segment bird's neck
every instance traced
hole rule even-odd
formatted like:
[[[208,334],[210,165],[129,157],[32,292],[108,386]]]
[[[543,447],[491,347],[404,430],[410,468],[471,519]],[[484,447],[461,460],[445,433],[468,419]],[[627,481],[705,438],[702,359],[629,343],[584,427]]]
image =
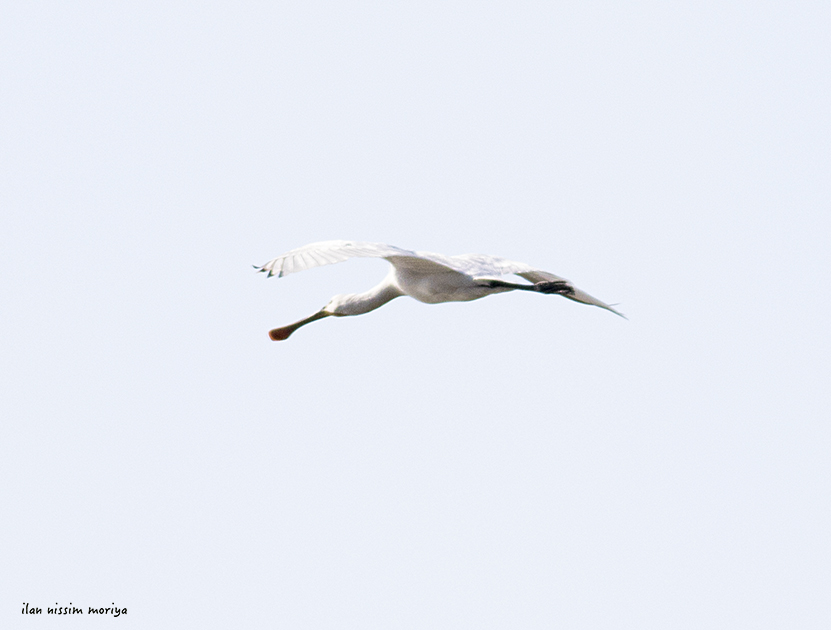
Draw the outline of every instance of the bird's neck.
[[[394,275],[390,274],[381,283],[364,293],[340,296],[332,312],[336,316],[348,316],[364,314],[376,309],[395,298],[403,295],[394,280]]]

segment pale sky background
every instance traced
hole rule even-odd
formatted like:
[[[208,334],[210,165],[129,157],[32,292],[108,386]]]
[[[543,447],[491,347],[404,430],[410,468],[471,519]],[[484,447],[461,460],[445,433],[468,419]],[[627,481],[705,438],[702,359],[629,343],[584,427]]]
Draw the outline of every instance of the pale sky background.
[[[0,258],[2,327],[0,628],[92,628],[90,618],[23,618],[22,604],[127,607],[128,615],[104,624],[138,628],[817,629],[831,627],[831,333],[831,5],[827,2],[79,2],[7,2],[0,20]],[[475,252],[506,256],[555,272],[626,313],[631,321],[553,296],[511,293],[471,303],[430,306],[402,298],[369,315],[314,323],[282,344],[269,341],[267,330],[311,314],[337,293],[366,290],[386,273],[384,261],[358,260],[269,281],[250,267],[305,243],[342,237],[448,254]]]

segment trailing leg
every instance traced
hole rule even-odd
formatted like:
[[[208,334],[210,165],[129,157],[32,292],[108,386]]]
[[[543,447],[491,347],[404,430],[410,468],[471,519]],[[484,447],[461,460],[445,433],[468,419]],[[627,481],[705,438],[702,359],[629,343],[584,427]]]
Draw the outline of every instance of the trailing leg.
[[[573,289],[566,280],[550,281],[544,281],[533,284],[524,284],[512,283],[500,280],[481,280],[482,286],[497,288],[504,288],[514,290],[521,290],[537,292],[545,294],[551,294],[568,295],[573,293]]]

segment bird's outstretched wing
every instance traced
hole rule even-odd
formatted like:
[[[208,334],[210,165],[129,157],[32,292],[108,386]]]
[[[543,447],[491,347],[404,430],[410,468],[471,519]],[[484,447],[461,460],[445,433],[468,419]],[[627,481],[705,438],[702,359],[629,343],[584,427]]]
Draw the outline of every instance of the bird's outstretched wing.
[[[603,308],[625,318],[624,315],[610,306],[577,288],[569,281],[561,277],[551,273],[533,268],[527,264],[492,256],[477,254],[467,254],[448,258],[457,264],[456,269],[474,277],[515,274],[527,280],[532,283],[558,281],[566,281],[572,292],[563,296],[578,302]]]
[[[295,249],[275,258],[261,266],[255,268],[262,272],[267,272],[268,276],[276,275],[280,277],[293,273],[320,266],[342,262],[354,257],[368,257],[387,258],[397,256],[418,256],[414,252],[386,244],[359,242],[340,240],[334,240],[314,243]]]
[[[278,277],[320,266],[342,262],[355,257],[372,257],[385,259],[398,268],[414,273],[433,274],[442,274],[465,273],[453,262],[454,258],[425,252],[416,252],[381,243],[360,242],[340,240],[333,240],[314,243],[292,250],[260,266],[254,266],[259,272],[267,272],[269,278],[274,275]]]
[[[451,266],[456,270],[476,278],[482,277],[507,275],[535,271],[532,267],[524,263],[518,262],[495,256],[478,254],[467,254],[448,257],[430,254],[431,257],[437,257],[445,259],[445,263]]]
[[[585,304],[597,306],[612,312],[621,317],[627,319],[625,315],[613,308],[612,306],[605,303],[577,288],[571,282],[566,280],[573,291],[567,294],[563,294],[563,297]],[[548,272],[537,270],[526,271],[516,274],[534,283],[546,281],[561,281],[565,279]]]

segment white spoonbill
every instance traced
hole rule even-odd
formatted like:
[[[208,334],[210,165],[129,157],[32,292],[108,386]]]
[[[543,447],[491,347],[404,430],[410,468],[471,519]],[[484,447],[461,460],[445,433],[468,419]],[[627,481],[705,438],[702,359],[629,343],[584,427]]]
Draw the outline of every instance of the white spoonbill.
[[[386,259],[392,266],[386,277],[375,287],[364,293],[334,296],[321,310],[307,318],[292,324],[271,330],[268,334],[272,340],[285,340],[298,328],[316,320],[331,316],[352,316],[367,313],[398,297],[407,295],[419,301],[430,304],[459,301],[470,301],[494,294],[515,290],[532,291],[545,294],[557,294],[575,301],[603,308],[625,318],[622,314],[608,305],[578,289],[565,279],[550,273],[535,269],[526,264],[488,255],[469,254],[456,256],[410,251],[386,244],[335,240],[310,244],[290,251],[255,269],[278,277],[315,267],[341,262],[354,257],[373,257]],[[514,273],[533,284],[510,283],[497,277]]]

